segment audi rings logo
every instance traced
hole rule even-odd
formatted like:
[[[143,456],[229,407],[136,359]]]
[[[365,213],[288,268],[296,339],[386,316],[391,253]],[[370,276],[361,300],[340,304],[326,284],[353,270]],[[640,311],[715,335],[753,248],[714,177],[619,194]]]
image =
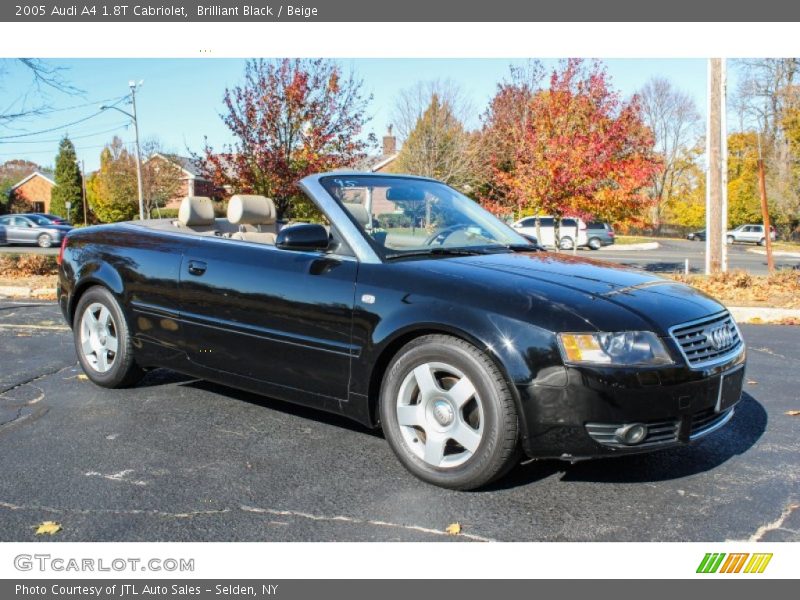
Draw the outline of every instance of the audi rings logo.
[[[716,350],[721,350],[733,345],[733,332],[726,326],[724,325],[719,327],[705,330],[705,335],[711,346]]]

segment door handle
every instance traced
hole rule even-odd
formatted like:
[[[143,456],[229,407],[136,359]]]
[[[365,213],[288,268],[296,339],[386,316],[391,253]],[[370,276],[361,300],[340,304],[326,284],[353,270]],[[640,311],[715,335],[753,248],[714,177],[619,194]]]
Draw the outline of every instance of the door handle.
[[[194,260],[189,260],[188,263],[188,272],[192,275],[198,276],[202,276],[206,272],[207,266],[205,262]]]

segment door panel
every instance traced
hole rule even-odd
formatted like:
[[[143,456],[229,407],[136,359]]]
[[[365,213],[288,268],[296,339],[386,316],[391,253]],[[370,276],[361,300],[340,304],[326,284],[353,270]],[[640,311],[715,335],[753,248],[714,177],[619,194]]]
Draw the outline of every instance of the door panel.
[[[273,246],[223,239],[207,239],[197,244],[186,253],[181,267],[180,282],[181,315],[187,352],[193,361],[204,367],[282,386],[341,399],[347,399],[351,356],[358,353],[351,343],[351,326],[357,265],[353,259],[329,257],[320,253],[279,250]]]

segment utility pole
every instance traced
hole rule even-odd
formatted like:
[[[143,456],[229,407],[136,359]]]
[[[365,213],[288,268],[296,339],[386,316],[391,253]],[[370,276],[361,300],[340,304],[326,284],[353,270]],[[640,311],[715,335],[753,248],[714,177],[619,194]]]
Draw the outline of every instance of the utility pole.
[[[138,196],[140,220],[144,220],[144,204],[143,191],[142,168],[141,154],[140,150],[139,133],[137,114],[135,92],[137,85],[135,81],[130,81],[129,85],[131,92],[132,107],[135,136],[135,140],[137,164],[137,174]]]
[[[706,274],[716,273],[726,269],[726,252],[724,232],[727,228],[727,192],[726,188],[727,172],[727,137],[725,117],[725,67],[723,59],[713,58],[708,60],[708,106],[706,148],[707,161],[706,182],[706,253],[705,269]]]
[[[83,160],[81,160],[81,167],[82,189],[82,200],[83,208],[84,226],[88,225],[87,212],[87,201],[86,184],[85,169],[85,165]]]
[[[137,178],[138,198],[140,220],[144,220],[144,204],[141,155],[140,149],[138,121],[137,117],[135,93],[137,87],[141,87],[143,81],[136,82],[132,80],[128,82],[131,92],[132,114],[113,105],[104,105],[100,106],[100,111],[111,109],[115,110],[131,118],[134,126],[136,155]]]
[[[771,274],[775,269],[772,251],[771,228],[768,208],[765,179],[765,171],[760,138],[760,134],[757,134],[758,138],[758,161],[757,161],[762,220],[765,233],[765,245],[767,257],[768,270]]]

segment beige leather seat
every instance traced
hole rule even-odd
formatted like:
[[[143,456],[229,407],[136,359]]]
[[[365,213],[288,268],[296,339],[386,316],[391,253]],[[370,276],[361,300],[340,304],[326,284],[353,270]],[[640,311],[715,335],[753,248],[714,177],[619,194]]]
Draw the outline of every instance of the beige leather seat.
[[[213,203],[209,197],[190,196],[183,199],[180,206],[176,225],[180,228],[186,228],[196,233],[203,233],[213,235],[216,233],[215,220]]]
[[[231,239],[267,244],[275,244],[276,234],[268,229],[273,229],[276,221],[276,210],[272,200],[263,196],[253,195],[236,195],[229,199],[227,217],[229,222],[238,226],[240,230],[231,234]],[[246,226],[256,226],[254,230]]]
[[[371,216],[364,205],[357,203],[343,203],[344,207],[349,211],[356,220],[362,227],[367,228],[371,223]]]

